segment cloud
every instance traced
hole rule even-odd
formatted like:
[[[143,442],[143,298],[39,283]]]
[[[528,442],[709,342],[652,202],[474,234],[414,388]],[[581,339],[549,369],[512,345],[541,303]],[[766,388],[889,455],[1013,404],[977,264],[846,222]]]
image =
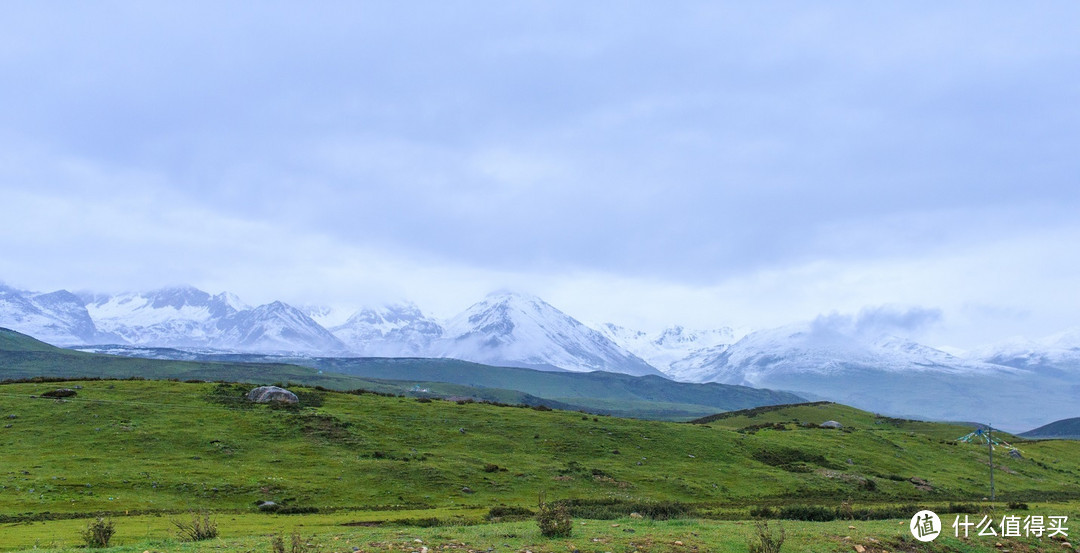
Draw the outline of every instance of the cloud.
[[[366,3],[337,4],[315,12],[286,4],[250,9],[216,4],[55,11],[29,3],[6,11],[0,26],[0,72],[14,76],[1,91],[0,154],[0,277],[25,287],[156,287],[177,281],[230,289],[249,299],[355,302],[404,295],[443,313],[501,286],[528,289],[585,318],[654,327],[663,324],[771,326],[832,312],[853,313],[841,326],[932,332],[964,343],[1003,333],[1047,334],[1075,323],[1080,300],[1071,290],[1080,273],[1073,251],[1080,238],[1076,103],[1069,94],[1080,82],[1080,57],[1070,24],[1080,8],[1064,2],[1052,10],[986,10],[974,4],[925,6],[917,11],[873,2],[794,6],[693,2],[676,6],[551,3],[413,8]],[[940,315],[874,312],[859,310],[878,305],[936,306]],[[983,318],[964,305],[986,306]]]
[[[836,334],[857,335],[872,337],[888,335],[912,336],[923,331],[936,324],[940,323],[943,317],[942,310],[934,308],[913,307],[903,308],[892,305],[864,307],[856,315],[833,313],[820,315],[811,322],[811,332],[825,336]]]

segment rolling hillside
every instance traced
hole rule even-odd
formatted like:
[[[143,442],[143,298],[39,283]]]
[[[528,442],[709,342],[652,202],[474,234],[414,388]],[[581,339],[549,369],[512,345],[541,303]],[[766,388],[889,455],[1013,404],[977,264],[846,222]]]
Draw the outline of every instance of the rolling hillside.
[[[236,381],[258,383],[293,382],[339,390],[363,389],[385,393],[467,398],[506,403],[536,405],[642,418],[684,420],[720,411],[803,400],[791,394],[731,385],[678,383],[654,376],[636,377],[615,373],[563,373],[490,366],[450,359],[334,358],[325,359],[244,354],[199,354],[162,348],[111,348],[107,351],[151,355],[154,359],[83,352],[57,348],[10,330],[0,329],[0,380],[40,377],[163,378]]]
[[[714,423],[697,425],[587,416],[581,413],[363,394],[358,395],[297,388],[303,407],[292,409],[250,404],[240,400],[250,385],[156,381],[87,381],[63,383],[79,395],[63,401],[39,397],[59,383],[13,383],[0,386],[0,443],[11,471],[3,475],[0,514],[14,520],[28,513],[70,513],[204,509],[253,511],[257,500],[317,509],[449,508],[504,504],[531,505],[541,489],[558,498],[614,498],[724,505],[799,501],[931,501],[979,499],[985,492],[984,449],[938,439],[931,425],[926,432],[845,407],[828,413],[846,425],[842,431],[786,424],[785,429],[733,430]],[[1025,443],[1023,459],[999,459],[999,499],[1080,498],[1080,451],[1073,442]],[[796,411],[776,410],[777,418],[790,418]]]
[[[1032,439],[1063,439],[1080,440],[1080,418],[1070,418],[1056,421],[1040,427],[1020,434],[1021,437]]]

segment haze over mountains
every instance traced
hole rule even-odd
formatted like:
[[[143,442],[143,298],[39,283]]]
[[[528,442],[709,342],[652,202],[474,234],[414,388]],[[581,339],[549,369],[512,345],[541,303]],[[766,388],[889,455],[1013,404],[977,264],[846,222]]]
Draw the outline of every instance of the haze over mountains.
[[[607,323],[592,328],[534,296],[507,292],[493,293],[447,321],[436,320],[411,303],[363,308],[336,325],[326,310],[314,307],[297,308],[281,302],[252,307],[228,293],[212,295],[190,286],[108,296],[60,291],[42,294],[0,286],[0,324],[60,346],[114,344],[136,347],[190,348],[289,355],[388,357],[447,357],[494,365],[582,372],[599,370],[637,375],[661,375],[686,382],[713,382],[785,390],[816,399],[828,399],[889,414],[940,419],[988,421],[1007,429],[1022,429],[1077,415],[1072,401],[1080,392],[1080,330],[1067,331],[1044,339],[987,346],[960,357],[885,332],[815,321],[752,332],[731,328],[696,330],[675,326],[653,335]]]

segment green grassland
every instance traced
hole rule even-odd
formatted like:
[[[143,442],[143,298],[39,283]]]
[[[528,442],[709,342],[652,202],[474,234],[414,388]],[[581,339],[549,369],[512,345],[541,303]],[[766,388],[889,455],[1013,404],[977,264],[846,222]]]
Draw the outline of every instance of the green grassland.
[[[11,383],[0,386],[0,536],[23,535],[24,529],[37,528],[36,539],[71,539],[71,526],[86,523],[60,519],[106,512],[116,516],[127,537],[145,530],[139,543],[168,537],[167,524],[137,523],[199,510],[242,520],[224,534],[242,544],[257,542],[276,526],[303,518],[258,513],[256,502],[271,500],[300,511],[317,509],[331,527],[347,518],[382,521],[433,518],[449,524],[481,521],[478,514],[495,505],[534,506],[540,490],[555,499],[620,502],[678,501],[723,518],[747,518],[750,506],[801,503],[834,507],[847,500],[861,506],[909,503],[932,505],[978,500],[987,494],[985,448],[941,439],[956,433],[953,427],[886,419],[840,405],[786,407],[769,411],[770,419],[812,421],[811,413],[846,425],[841,431],[791,423],[746,429],[763,416],[737,415],[705,424],[658,422],[478,403],[343,393],[296,387],[303,404],[298,409],[251,404],[240,399],[250,385],[136,380],[63,382],[64,387],[80,386],[75,397],[62,400],[34,397],[61,385],[56,383]],[[1080,499],[1080,450],[1074,441],[1021,442],[1022,460],[1002,455],[995,459],[998,500],[1040,502]],[[1,536],[0,547],[30,547],[31,542]],[[527,536],[528,524],[508,532]],[[662,536],[679,525],[657,529]]]
[[[367,527],[358,524],[380,519],[343,514],[283,515],[222,514],[216,518],[222,533],[218,538],[202,542],[182,542],[170,536],[170,517],[134,516],[117,519],[116,546],[103,550],[110,553],[171,552],[271,552],[272,535],[284,536],[287,544],[292,533],[300,536],[308,551],[332,552],[375,551],[397,552],[448,551],[455,553],[481,552],[586,553],[630,552],[651,553],[691,553],[695,552],[744,553],[755,534],[754,522],[689,519],[658,521],[623,518],[612,520],[575,520],[573,534],[566,538],[543,538],[532,521],[429,527],[406,526],[390,523]],[[855,551],[858,544],[868,553],[901,552],[985,553],[990,552],[1070,552],[1059,540],[1032,538],[953,537],[951,528],[931,544],[920,544],[909,535],[907,520],[859,521],[839,521],[825,522],[770,522],[771,527],[783,526],[786,536],[784,552],[831,553]],[[8,551],[32,551],[53,553],[85,551],[77,534],[86,524],[82,519],[22,524],[3,528]],[[1073,521],[1080,515],[1080,506],[1074,503],[1038,505],[1039,512],[1068,516]],[[1003,511],[995,514],[1023,515],[1028,511]]]
[[[319,551],[480,551],[587,552],[746,551],[753,510],[816,506],[843,516],[831,522],[783,521],[789,535],[784,551],[851,551],[856,544],[868,551],[1066,551],[1060,543],[1030,539],[940,539],[931,546],[913,543],[907,533],[908,505],[930,506],[942,512],[955,502],[981,513],[1003,514],[1008,502],[1029,502],[1031,514],[1080,516],[1080,443],[1072,441],[1023,441],[1003,434],[1022,454],[1016,459],[1000,447],[995,457],[996,503],[982,501],[988,493],[986,447],[955,442],[970,426],[892,419],[830,402],[763,407],[706,417],[694,424],[611,417],[523,404],[538,398],[528,393],[456,383],[420,382],[432,394],[465,398],[479,392],[502,404],[398,395],[417,383],[335,374],[295,365],[160,361],[68,352],[0,330],[0,376],[173,378],[193,380],[94,379],[0,383],[0,551],[82,551],[79,531],[98,513],[112,517],[117,529],[113,551],[270,551],[271,535],[299,533]],[[550,499],[569,501],[576,521],[571,538],[544,539],[533,521],[487,520],[489,509],[500,506],[534,508],[541,491]],[[193,544],[177,542],[171,523],[194,512],[211,512],[222,530],[218,538]],[[302,400],[298,407],[247,403],[243,398],[252,383],[305,382],[290,387]],[[679,401],[664,402],[663,389],[630,409],[680,409]],[[75,397],[54,400],[41,395],[60,387],[76,389]],[[611,397],[592,397],[593,408],[619,409],[620,403]],[[261,500],[282,506],[277,514],[259,511]],[[818,427],[826,419],[841,422],[841,430]],[[625,518],[632,510],[646,513],[646,520]],[[860,520],[887,511],[890,520]]]

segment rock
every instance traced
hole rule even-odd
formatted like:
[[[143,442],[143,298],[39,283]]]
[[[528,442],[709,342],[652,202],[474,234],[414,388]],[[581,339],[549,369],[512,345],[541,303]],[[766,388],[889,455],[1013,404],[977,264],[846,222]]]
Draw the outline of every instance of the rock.
[[[65,388],[58,389],[43,393],[40,397],[57,398],[75,397],[77,394],[76,390]]]
[[[844,426],[840,423],[834,420],[830,420],[824,422],[819,425],[820,428],[829,428],[838,429]]]
[[[864,546],[856,544],[855,546],[854,544],[854,549],[856,553],[865,553],[866,550]]]
[[[857,528],[856,527],[852,525],[849,525],[848,528],[853,530]]]
[[[470,494],[475,492],[471,489],[471,488],[467,486],[463,486],[460,492]]]
[[[18,418],[18,416],[14,414],[11,414],[6,417],[9,419],[14,419]]]
[[[274,510],[279,506],[273,501],[259,502],[258,508],[262,511],[272,511]]]
[[[463,428],[459,428],[459,433],[464,434],[466,433],[466,429],[462,427]]]
[[[930,482],[918,477],[911,477],[908,481],[915,485],[916,489],[923,491],[930,491],[934,489]]]
[[[851,458],[849,458],[845,460],[848,465],[853,465],[854,463],[852,459]]]
[[[643,517],[640,513],[634,512],[633,512],[628,516],[633,519],[642,519]]]
[[[678,540],[677,539],[674,543],[674,545],[679,546],[683,546],[684,544],[682,541]]]
[[[261,403],[278,402],[290,404],[299,404],[299,399],[295,394],[283,388],[275,386],[263,386],[252,389],[247,395],[247,399],[252,402]]]

